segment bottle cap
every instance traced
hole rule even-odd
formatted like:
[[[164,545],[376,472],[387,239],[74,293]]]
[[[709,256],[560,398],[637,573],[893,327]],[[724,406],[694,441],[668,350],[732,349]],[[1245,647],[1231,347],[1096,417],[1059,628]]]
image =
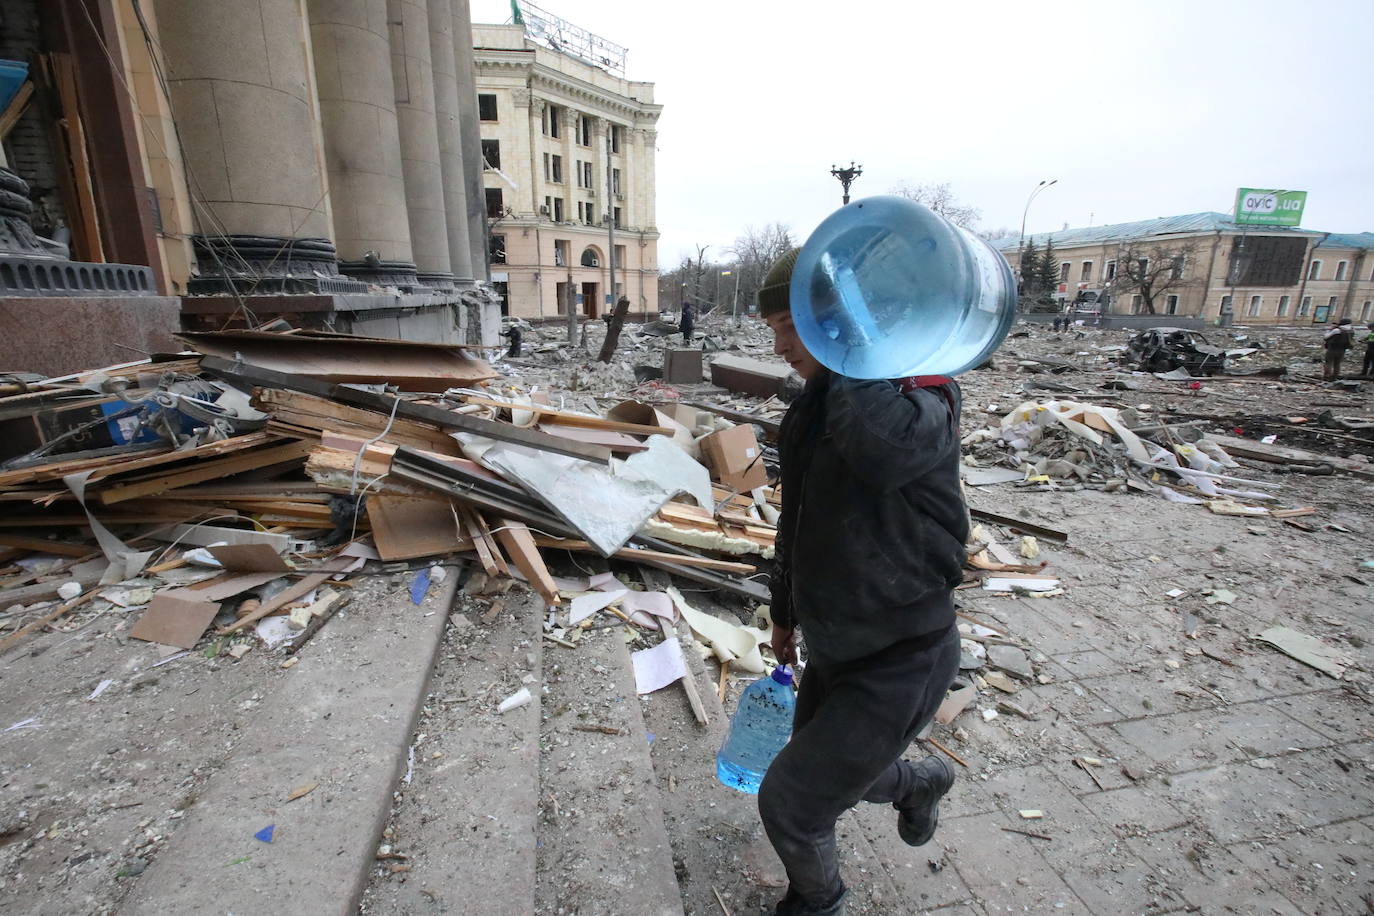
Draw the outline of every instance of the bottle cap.
[[[783,665],[775,668],[771,674],[772,679],[778,683],[784,685],[791,685],[793,681],[793,672],[790,667]]]

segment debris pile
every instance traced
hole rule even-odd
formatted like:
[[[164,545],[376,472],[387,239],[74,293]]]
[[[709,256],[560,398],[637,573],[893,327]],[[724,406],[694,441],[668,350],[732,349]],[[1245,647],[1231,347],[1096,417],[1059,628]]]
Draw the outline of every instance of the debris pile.
[[[539,390],[496,390],[493,366],[467,348],[295,330],[181,334],[191,352],[52,379],[17,379],[0,402],[0,419],[10,428],[0,469],[0,651],[44,627],[79,628],[93,615],[128,615],[128,636],[188,650],[213,626],[218,648],[240,657],[258,640],[270,647],[300,646],[347,600],[348,573],[416,570],[416,602],[446,571],[437,558],[467,554],[489,579],[522,578],[553,608],[568,598],[544,561],[547,550],[615,556],[755,601],[767,601],[767,589],[752,578],[770,558],[779,501],[753,428],[686,405],[623,402],[603,413],[554,404]],[[625,607],[637,627],[653,623],[640,606]]]

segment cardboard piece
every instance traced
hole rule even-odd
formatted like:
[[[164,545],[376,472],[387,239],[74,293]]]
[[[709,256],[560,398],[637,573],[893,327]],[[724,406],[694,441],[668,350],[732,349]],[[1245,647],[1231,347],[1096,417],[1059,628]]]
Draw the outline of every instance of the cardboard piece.
[[[293,570],[282,558],[273,546],[261,543],[251,543],[234,545],[220,545],[207,548],[212,556],[228,571],[239,572],[271,572],[288,573]]]
[[[753,426],[743,424],[702,437],[699,442],[704,460],[711,469],[713,479],[724,485],[741,493],[767,484],[767,471],[762,459],[762,452]]]
[[[621,402],[606,412],[606,418],[622,422],[667,428],[672,431],[671,439],[691,454],[694,450],[694,441],[690,431],[675,419],[651,405],[632,400],[627,400]]]
[[[1340,679],[1352,661],[1349,656],[1328,646],[1316,638],[1285,627],[1272,627],[1254,635],[1254,639],[1267,643],[1287,655],[1336,679]]]
[[[176,596],[194,600],[218,602],[265,584],[282,576],[277,572],[251,572],[253,573],[227,574],[190,585],[185,588],[162,593]]]
[[[145,612],[130,630],[129,636],[138,639],[188,649],[192,649],[213,620],[219,609],[219,602],[192,597],[183,589],[156,595]]]

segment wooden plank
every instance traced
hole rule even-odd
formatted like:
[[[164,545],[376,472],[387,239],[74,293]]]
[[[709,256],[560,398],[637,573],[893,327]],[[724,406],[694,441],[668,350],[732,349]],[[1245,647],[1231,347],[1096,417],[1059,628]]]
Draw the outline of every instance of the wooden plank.
[[[255,391],[254,405],[284,422],[313,429],[317,431],[332,430],[359,435],[364,439],[371,439],[386,427],[389,417],[363,408],[349,406],[324,398],[300,392],[269,388],[260,388]],[[447,433],[435,426],[404,418],[397,418],[392,423],[386,441],[453,455],[461,454],[456,442]]]
[[[88,485],[110,477],[184,460],[196,460],[220,456],[282,440],[273,435],[259,432],[208,443],[184,451],[172,451],[116,463],[105,462],[105,467],[88,477]]]
[[[131,482],[101,491],[99,495],[103,504],[110,505],[136,498],[158,494],[183,486],[305,457],[313,446],[309,441],[294,441],[283,445],[251,451],[245,454],[201,462],[189,469]]]
[[[1260,442],[1221,435],[1209,434],[1207,438],[1221,446],[1227,453],[1234,456],[1273,463],[1327,464],[1338,471],[1366,479],[1374,479],[1374,467],[1362,462],[1286,446],[1268,445]]]
[[[617,453],[634,453],[644,451],[649,448],[647,443],[624,433],[570,426],[561,423],[539,422],[538,429],[551,435],[606,447]]]
[[[970,506],[969,511],[971,516],[975,519],[1005,527],[1011,530],[1066,544],[1069,537],[1067,533],[1021,519],[1002,515]]]
[[[474,395],[462,394],[462,398],[466,403],[535,413],[542,419],[568,426],[617,432],[633,435],[663,435],[671,437],[675,431],[667,427],[631,423],[599,417],[588,416],[564,411],[538,404],[526,404]]]
[[[267,370],[215,357],[207,357],[202,362],[202,369],[212,375],[245,386],[268,386],[313,394],[388,415],[394,410],[397,416],[429,423],[442,428],[468,432],[602,464],[609,464],[610,451],[606,448],[572,441],[532,430],[520,429],[509,424],[462,415],[446,409],[396,398],[390,395],[378,394],[319,381],[305,376]]]
[[[759,571],[753,565],[710,558],[676,554],[646,549],[623,548],[614,554],[616,558],[634,561],[654,559],[682,565],[742,575],[753,575]],[[535,535],[534,539],[537,546],[571,551],[598,553],[587,541],[568,538],[557,538]]]
[[[97,209],[84,129],[79,114],[79,98],[72,54],[53,53],[43,56],[48,65],[61,116],[50,120],[50,133],[65,160],[66,169],[59,167],[67,220],[72,229],[72,257],[78,261],[105,262]]]
[[[738,423],[745,423],[756,424],[764,430],[767,437],[775,440],[780,431],[782,421],[769,419],[756,415],[714,405],[698,402],[685,402],[689,406],[710,412],[726,418]]]
[[[480,538],[486,545],[496,567],[498,575],[510,576],[509,567],[490,529],[482,515],[475,509],[467,506],[467,516],[470,520],[471,526],[470,530],[474,539]]]
[[[354,557],[336,557],[326,563],[321,570],[308,574],[298,583],[288,588],[229,626],[218,630],[219,635],[227,635],[252,623],[299,599],[331,577],[352,564]]]
[[[533,536],[526,525],[515,519],[501,519],[495,533],[512,561],[534,589],[550,605],[560,604],[560,595],[538,549]]]
[[[0,641],[0,654],[15,645],[29,634],[34,631],[48,625],[75,608],[88,601],[98,593],[100,586],[89,590],[68,602],[59,605],[41,618],[26,625],[11,635]]]
[[[0,139],[4,138],[14,127],[23,113],[34,91],[33,82],[26,80],[0,115]]]
[[[481,564],[487,575],[494,577],[500,575],[500,571],[490,548],[482,534],[479,526],[473,519],[473,510],[465,506],[460,508],[455,507],[454,511],[463,524],[476,550]]]
[[[0,533],[0,546],[19,548],[31,552],[38,552],[71,557],[84,557],[90,553],[91,547],[87,545],[27,536],[19,534]]]

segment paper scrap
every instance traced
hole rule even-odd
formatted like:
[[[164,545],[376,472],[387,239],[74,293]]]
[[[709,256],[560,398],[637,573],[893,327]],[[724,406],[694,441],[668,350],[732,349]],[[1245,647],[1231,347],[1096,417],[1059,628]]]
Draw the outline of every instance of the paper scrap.
[[[1057,579],[1044,577],[988,577],[984,582],[983,587],[985,591],[996,592],[1010,592],[1018,590],[1037,592],[1047,592],[1058,588],[1061,582]]]
[[[642,695],[654,692],[689,675],[678,639],[671,636],[655,647],[635,652],[631,655],[636,682],[637,693]]]
[[[77,499],[88,520],[91,529],[101,550],[109,561],[109,565],[101,579],[101,584],[110,585],[138,575],[155,551],[135,551],[113,534],[94,516],[86,505],[85,494],[87,481],[94,469],[66,476],[62,479]]]
[[[287,616],[274,615],[260,619],[255,626],[255,633],[269,649],[274,649],[300,635],[300,631],[291,627]]]
[[[205,548],[224,569],[239,572],[277,572],[286,573],[293,570],[270,544],[219,545]]]
[[[1252,637],[1271,645],[1290,657],[1338,679],[1342,677],[1347,667],[1353,663],[1347,655],[1328,646],[1316,638],[1285,627],[1272,627]]]
[[[676,620],[677,615],[670,597],[665,592],[646,592],[628,591],[621,602],[621,608],[633,620],[646,626],[656,626],[653,618],[660,618],[670,624]]]
[[[532,697],[530,690],[526,687],[522,688],[502,701],[498,706],[498,712],[503,713],[523,706],[527,704],[531,701]]]
[[[88,697],[87,700],[93,700],[98,697],[114,683],[114,679],[102,679],[99,683]]]
[[[1225,589],[1214,589],[1206,596],[1205,601],[1209,604],[1223,604],[1230,605],[1235,602],[1238,596],[1234,593]]]
[[[31,717],[26,719],[16,722],[5,729],[6,732],[25,729],[36,728],[42,727],[37,717]]]
[[[691,607],[676,588],[671,587],[666,590],[673,602],[698,638],[709,645],[718,661],[731,661],[733,671],[762,674],[765,668],[759,646],[771,638],[771,633],[760,629],[754,629],[728,623]]]
[[[1037,809],[1022,809],[1018,811],[1020,818],[1027,819],[1040,819],[1044,817],[1044,811]]]
[[[572,626],[610,605],[624,598],[629,591],[624,589],[607,592],[593,592],[573,598],[570,604],[569,613],[569,625]]]

